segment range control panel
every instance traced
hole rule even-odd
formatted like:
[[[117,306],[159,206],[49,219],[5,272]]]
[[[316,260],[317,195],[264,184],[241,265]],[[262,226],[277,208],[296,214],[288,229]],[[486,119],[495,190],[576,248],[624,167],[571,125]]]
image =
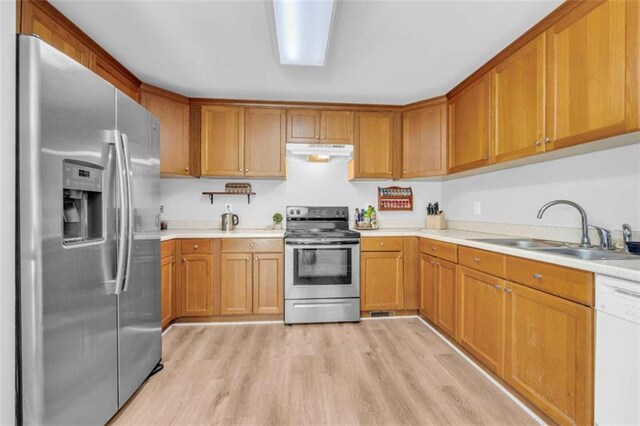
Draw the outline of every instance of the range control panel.
[[[348,207],[314,207],[292,206],[288,206],[286,209],[286,214],[287,220],[323,219],[326,220],[343,220],[348,221]]]

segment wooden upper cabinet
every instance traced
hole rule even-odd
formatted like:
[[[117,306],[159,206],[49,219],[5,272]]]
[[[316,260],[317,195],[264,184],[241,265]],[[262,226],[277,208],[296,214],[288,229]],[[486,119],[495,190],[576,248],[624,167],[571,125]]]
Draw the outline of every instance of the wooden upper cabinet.
[[[421,296],[420,313],[430,321],[435,322],[436,296],[437,266],[437,259],[422,253],[420,253],[420,274]]]
[[[136,82],[129,78],[129,76],[119,69],[111,62],[94,53],[91,52],[89,68],[98,75],[113,85],[119,90],[137,102],[140,102],[140,89],[139,82]]]
[[[530,155],[544,151],[545,147],[544,121],[545,117],[545,34],[541,34],[498,65],[492,71],[492,134],[493,152],[496,162],[500,162]]]
[[[177,315],[186,317],[199,316],[208,316],[213,315],[213,254],[184,254],[182,257],[181,270],[180,293],[181,308]]]
[[[206,105],[201,107],[201,176],[244,176],[244,108],[240,107]]]
[[[252,295],[252,261],[250,253],[239,253],[235,254],[221,254],[221,283],[220,306],[222,315],[250,314],[253,308]]]
[[[246,108],[244,119],[244,175],[250,177],[286,177],[285,147],[286,139],[286,111],[282,109],[256,108]]]
[[[580,4],[551,26],[547,33],[547,132],[553,148],[561,148],[638,129],[638,81],[640,50],[639,44],[640,32],[640,5],[638,1],[611,1],[587,1]]]
[[[355,114],[354,147],[354,158],[350,163],[349,175],[350,179],[358,178],[373,179],[391,179],[393,171],[395,124],[394,123],[395,117],[393,113],[361,112]]]
[[[254,253],[253,266],[253,314],[278,314],[283,313],[284,294],[283,293],[284,271],[284,261],[282,253]]]
[[[160,169],[162,175],[190,176],[195,174],[190,164],[191,150],[190,146],[189,105],[188,99],[143,84],[140,103],[160,121]]]
[[[353,144],[353,112],[343,111],[321,111],[321,126],[320,131],[321,139],[321,143],[336,144]]]
[[[90,66],[90,58],[91,52],[89,47],[69,28],[65,25],[68,21],[60,22],[60,13],[55,10],[51,13],[53,8],[49,3],[45,2],[21,1],[22,11],[22,17],[19,32],[23,34],[36,34],[44,41],[72,58],[86,67]]]
[[[320,143],[320,123],[321,119],[320,115],[320,111],[316,110],[296,109],[296,110],[287,110],[287,142],[294,143]]]
[[[404,112],[402,122],[402,178],[426,177],[446,174],[447,166],[446,152],[447,142],[446,136],[447,132],[447,110],[446,101],[441,104]]]
[[[457,272],[458,300],[458,320],[457,341],[493,372],[502,377],[504,368],[504,331],[505,303],[504,282],[499,278],[463,267],[458,265]]]
[[[402,252],[386,251],[382,252],[361,252],[361,311],[388,310],[398,310],[403,309],[403,267]]]
[[[505,379],[513,388],[532,402],[555,422],[565,425],[587,425],[593,424],[594,311],[590,308],[529,288],[508,282],[506,300],[506,354]]]
[[[490,142],[491,100],[491,74],[490,71],[450,99],[448,104],[449,116],[449,172],[452,173],[488,165],[491,159]]]

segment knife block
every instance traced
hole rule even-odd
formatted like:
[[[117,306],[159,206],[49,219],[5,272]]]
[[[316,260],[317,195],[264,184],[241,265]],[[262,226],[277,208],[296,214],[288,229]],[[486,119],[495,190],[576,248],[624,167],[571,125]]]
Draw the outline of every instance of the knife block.
[[[447,229],[447,225],[444,213],[441,213],[437,215],[426,215],[426,228],[429,229],[442,230]]]

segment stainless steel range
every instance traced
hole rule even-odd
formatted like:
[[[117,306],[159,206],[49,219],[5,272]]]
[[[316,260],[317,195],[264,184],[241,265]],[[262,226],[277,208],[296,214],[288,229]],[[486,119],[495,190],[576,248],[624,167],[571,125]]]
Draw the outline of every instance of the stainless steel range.
[[[348,207],[311,207],[289,206],[286,210],[285,259],[285,309],[284,318],[285,324],[328,322],[358,322],[360,318],[360,234],[349,229]]]

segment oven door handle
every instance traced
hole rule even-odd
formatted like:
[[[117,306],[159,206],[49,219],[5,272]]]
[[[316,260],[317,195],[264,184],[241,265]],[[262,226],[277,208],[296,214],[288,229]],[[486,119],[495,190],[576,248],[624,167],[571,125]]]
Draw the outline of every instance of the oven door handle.
[[[323,248],[327,246],[351,246],[355,247],[360,245],[359,240],[340,240],[336,241],[315,239],[304,239],[292,241],[285,239],[285,244],[293,246],[304,246],[308,247],[312,246],[320,248]]]

